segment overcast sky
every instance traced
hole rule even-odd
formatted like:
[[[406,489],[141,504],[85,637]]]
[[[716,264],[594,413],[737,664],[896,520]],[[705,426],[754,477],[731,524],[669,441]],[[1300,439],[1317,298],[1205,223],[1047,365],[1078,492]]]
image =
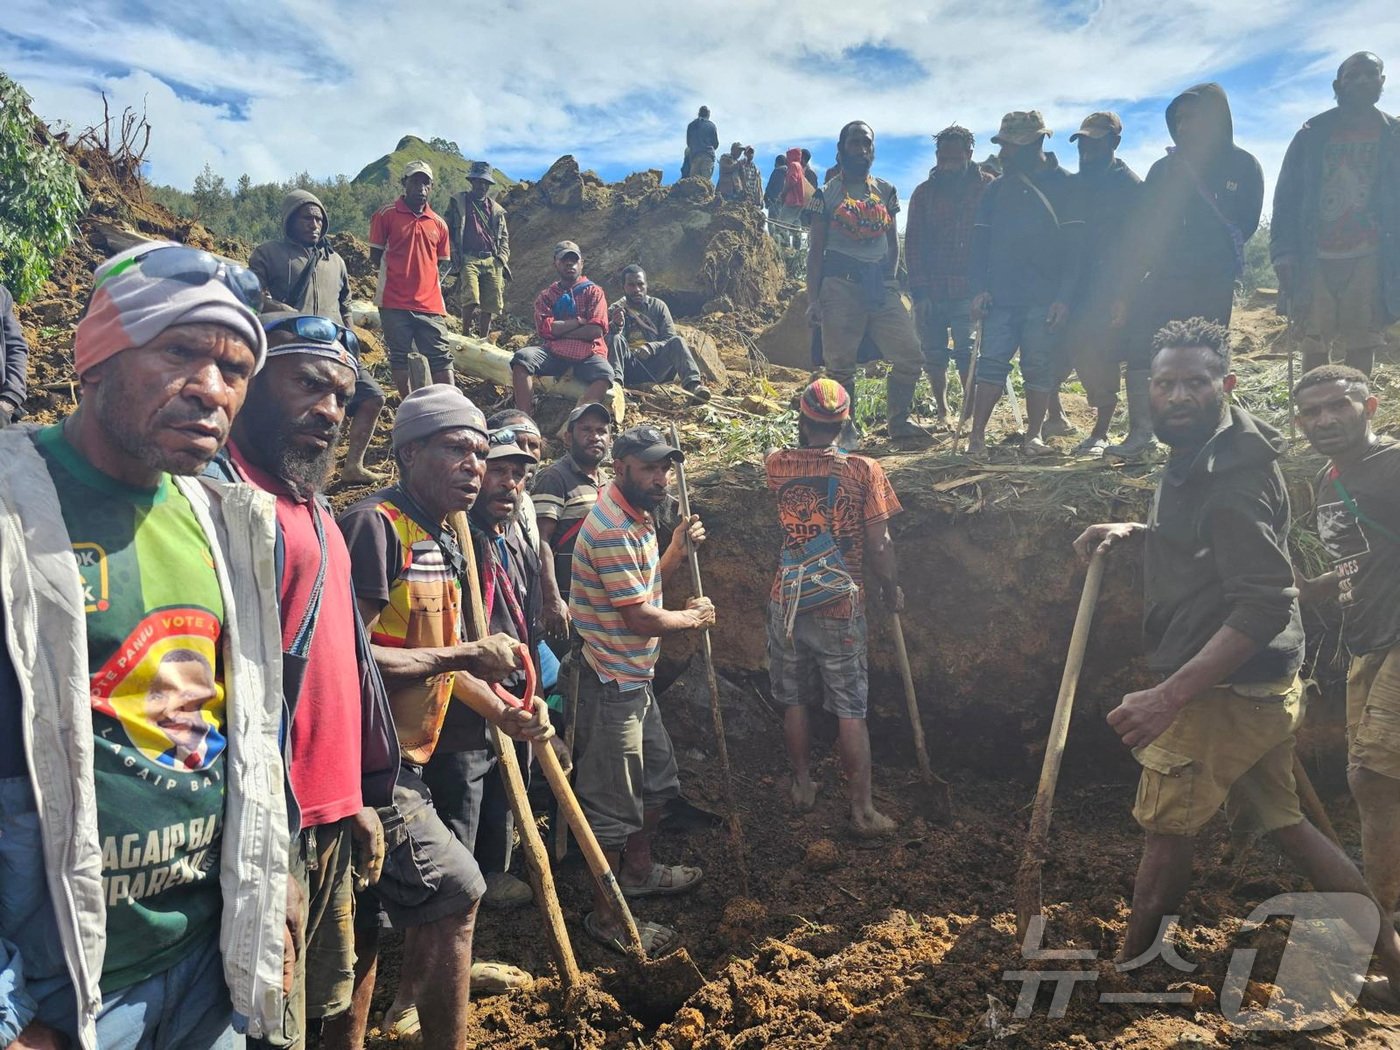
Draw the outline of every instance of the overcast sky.
[[[763,170],[788,145],[810,147],[823,168],[833,159],[835,133],[847,119],[866,119],[877,131],[876,173],[895,182],[905,198],[933,163],[930,134],[955,121],[975,130],[981,158],[1004,110],[1039,108],[1056,132],[1049,144],[1072,169],[1077,161],[1068,135],[1092,109],[1115,109],[1126,122],[1122,155],[1142,174],[1168,143],[1162,109],[1180,88],[1215,79],[1231,93],[1238,143],[1258,155],[1271,185],[1286,144],[1303,119],[1331,105],[1331,81],[1340,58],[1362,48],[1400,62],[1400,24],[1394,0],[1213,0],[1101,0],[944,2],[733,0],[653,3],[441,0],[413,5],[381,0],[261,0],[248,4],[197,4],[184,0],[72,0],[59,15],[51,0],[6,0],[0,31],[0,67],[30,90],[40,116],[80,128],[101,119],[102,90],[114,106],[144,108],[154,128],[147,172],[154,181],[188,188],[206,162],[231,182],[246,171],[255,181],[354,173],[409,133],[447,138],[517,178],[534,178],[565,152],[610,179],[650,166],[677,178],[686,124],[701,103],[711,106],[723,146],[736,139],[756,147]],[[1399,88],[1381,104],[1400,109]]]

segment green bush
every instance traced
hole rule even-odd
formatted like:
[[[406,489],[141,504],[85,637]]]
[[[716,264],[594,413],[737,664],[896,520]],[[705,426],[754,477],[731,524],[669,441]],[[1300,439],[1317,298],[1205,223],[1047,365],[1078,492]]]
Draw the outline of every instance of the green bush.
[[[25,301],[41,287],[49,275],[53,262],[72,243],[75,220],[82,214],[85,204],[76,169],[61,148],[39,137],[40,125],[29,107],[30,97],[16,82],[0,72],[0,278],[18,301]]]

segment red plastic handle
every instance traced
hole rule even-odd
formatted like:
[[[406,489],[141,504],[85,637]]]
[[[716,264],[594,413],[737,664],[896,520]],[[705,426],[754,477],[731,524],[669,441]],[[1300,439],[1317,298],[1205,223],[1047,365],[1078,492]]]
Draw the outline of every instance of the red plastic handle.
[[[513,695],[498,682],[492,682],[492,688],[498,697],[509,706],[521,710],[533,710],[533,699],[536,695],[538,682],[534,662],[527,646],[523,643],[517,643],[516,647],[521,659],[526,676],[526,696],[529,700]]]

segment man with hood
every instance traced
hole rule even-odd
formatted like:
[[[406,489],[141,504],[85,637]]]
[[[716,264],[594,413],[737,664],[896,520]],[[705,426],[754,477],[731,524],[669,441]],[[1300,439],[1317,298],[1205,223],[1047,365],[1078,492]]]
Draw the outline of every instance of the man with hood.
[[[992,142],[998,144],[1005,175],[985,188],[974,227],[969,275],[972,320],[983,322],[982,349],[977,368],[968,452],[976,456],[985,452],[985,429],[1009,375],[1012,358],[1019,352],[1026,399],[1027,428],[1020,448],[1026,456],[1044,456],[1052,451],[1043,439],[1043,425],[1060,382],[1059,347],[1081,271],[1083,222],[1074,180],[1043,147],[1050,132],[1038,110],[1007,112]]]
[[[803,209],[814,192],[804,178],[801,160],[801,149],[793,148],[786,151],[784,176],[777,219],[781,224],[779,241],[786,246],[797,248],[801,246],[801,230]]]
[[[1234,143],[1233,122],[1226,92],[1216,83],[1192,86],[1173,100],[1166,110],[1166,123],[1175,145],[1150,168],[1142,190],[1142,205],[1133,224],[1123,272],[1126,281],[1113,308],[1114,319],[1128,323],[1125,380],[1129,411],[1129,433],[1123,442],[1106,447],[1107,455],[1135,458],[1155,446],[1149,408],[1150,367],[1154,335],[1169,322],[1198,316],[1228,326],[1232,312],[1235,283],[1244,270],[1244,246],[1259,225],[1264,189],[1262,170],[1254,157]]]
[[[820,207],[814,211],[807,257],[807,285],[810,322],[822,328],[823,350],[829,376],[845,387],[854,407],[857,358],[863,340],[868,337],[891,367],[887,381],[888,437],[928,441],[930,434],[911,420],[915,387],[924,364],[910,309],[895,284],[901,250],[895,221],[901,206],[895,186],[870,174],[875,154],[875,135],[870,125],[854,120],[841,128],[836,149],[841,172],[822,189]],[[856,441],[850,427],[842,447],[849,449]]]
[[[1227,329],[1198,317],[1165,326],[1154,339],[1149,408],[1156,435],[1171,448],[1146,523],[1094,524],[1074,542],[1084,560],[1142,537],[1148,666],[1164,677],[1159,685],[1126,695],[1107,720],[1143,766],[1133,815],[1147,834],[1119,965],[1145,956],[1164,935],[1162,922],[1175,915],[1190,884],[1194,839],[1224,804],[1235,830],[1270,836],[1320,892],[1369,898],[1379,912],[1363,878],[1344,852],[1302,816],[1293,771],[1294,734],[1304,715],[1299,677],[1305,643],[1287,542],[1290,518],[1287,488],[1278,460],[1286,444],[1279,431],[1227,402],[1237,380],[1230,370]],[[1380,967],[1391,979],[1400,974],[1400,941],[1386,914],[1375,946]]]
[[[249,268],[258,275],[264,290],[263,312],[290,310],[296,313],[330,318],[348,329],[353,327],[350,307],[351,291],[346,263],[327,240],[328,215],[322,202],[308,190],[297,189],[285,195],[281,207],[283,237],[257,245],[250,257]],[[352,419],[347,433],[348,449],[346,461],[339,474],[343,480],[353,484],[382,483],[383,477],[366,469],[364,458],[384,404],[384,393],[363,363],[357,363],[356,385],[345,412]]]
[[[963,416],[970,412],[969,376],[973,339],[968,278],[973,225],[984,190],[995,177],[972,162],[974,135],[967,129],[954,124],[936,135],[936,164],[911,196],[905,236],[905,255],[917,329],[940,425],[947,422],[947,366],[954,359],[963,387]]]
[[[710,109],[706,106],[701,106],[695,119],[690,122],[686,130],[686,171],[682,174],[703,179],[709,181],[713,177],[716,153],[719,143],[716,126],[710,119]]]
[[[493,317],[504,313],[504,285],[509,276],[510,245],[505,209],[488,195],[495,183],[490,163],[479,161],[472,163],[469,173],[470,189],[453,194],[446,215],[452,252],[451,270],[459,275],[463,333],[487,338]]]
[[[1271,254],[1280,284],[1280,308],[1303,330],[1303,371],[1327,364],[1332,344],[1342,351],[1346,363],[1370,375],[1376,351],[1385,346],[1385,327],[1400,319],[1400,122],[1377,108],[1385,80],[1381,58],[1361,51],[1342,62],[1333,85],[1338,106],[1309,120],[1290,143],[1276,186],[1271,224]]]
[[[1101,456],[1108,443],[1108,432],[1117,403],[1123,328],[1112,324],[1112,304],[1121,274],[1123,238],[1137,203],[1142,180],[1115,153],[1121,142],[1122,122],[1115,112],[1091,113],[1070,140],[1078,145],[1079,169],[1075,177],[1085,220],[1084,263],[1081,280],[1073,301],[1064,347],[1062,378],[1067,378],[1071,365],[1078,374],[1090,405],[1098,412],[1091,434],[1074,449],[1075,454]]]

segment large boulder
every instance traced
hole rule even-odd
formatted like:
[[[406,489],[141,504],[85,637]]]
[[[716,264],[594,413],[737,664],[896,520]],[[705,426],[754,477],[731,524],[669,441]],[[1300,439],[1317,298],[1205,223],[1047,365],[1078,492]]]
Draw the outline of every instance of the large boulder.
[[[705,303],[722,297],[739,307],[774,306],[783,283],[783,268],[773,244],[763,231],[761,213],[748,206],[721,202],[701,179],[687,179],[668,187],[661,184],[661,173],[654,170],[635,173],[618,183],[606,184],[591,172],[581,171],[573,156],[563,156],[536,183],[518,185],[500,199],[509,212],[512,280],[507,287],[507,310],[521,319],[530,317],[535,294],[556,278],[551,249],[560,240],[575,240],[583,250],[586,275],[603,286],[610,300],[622,296],[622,269],[635,262],[646,269],[651,293],[665,300],[676,317],[697,316]]]

